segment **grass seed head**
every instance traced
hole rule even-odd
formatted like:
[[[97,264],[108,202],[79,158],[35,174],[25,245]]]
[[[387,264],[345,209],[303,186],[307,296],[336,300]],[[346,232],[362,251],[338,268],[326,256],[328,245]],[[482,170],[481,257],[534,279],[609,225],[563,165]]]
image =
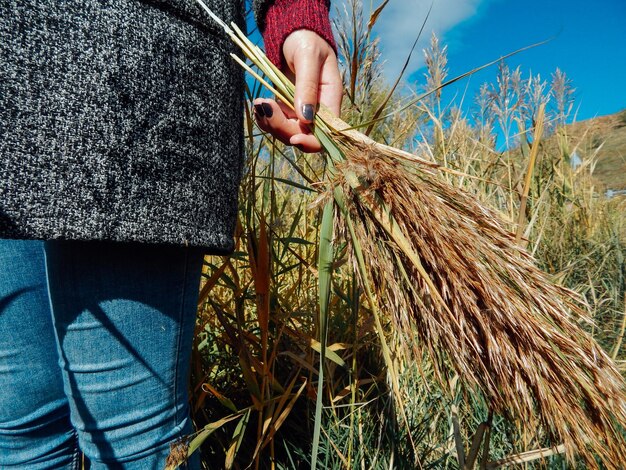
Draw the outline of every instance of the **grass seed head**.
[[[366,255],[371,284],[381,305],[392,314],[396,326],[407,337],[417,334],[413,347],[418,358],[425,350],[433,359],[440,378],[450,377],[450,371],[444,370],[449,363],[470,388],[483,394],[496,412],[511,418],[532,436],[542,424],[550,437],[565,444],[566,454],[571,460],[579,452],[590,468],[599,468],[593,453],[598,455],[607,468],[626,468],[624,426],[626,422],[624,381],[608,356],[580,326],[580,322],[590,322],[581,299],[575,293],[553,283],[547,275],[536,267],[531,257],[519,246],[498,215],[467,193],[441,179],[428,167],[420,167],[397,158],[395,150],[387,151],[385,147],[366,145],[344,135],[339,138],[346,160],[338,173],[336,184],[342,188],[361,248]],[[390,229],[394,223],[410,246],[401,245]],[[356,175],[357,185],[345,174]]]

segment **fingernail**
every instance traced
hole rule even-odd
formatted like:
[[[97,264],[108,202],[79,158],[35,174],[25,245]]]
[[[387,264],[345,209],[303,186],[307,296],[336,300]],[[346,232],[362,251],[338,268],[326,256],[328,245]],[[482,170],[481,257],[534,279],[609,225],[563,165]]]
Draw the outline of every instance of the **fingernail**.
[[[311,104],[304,104],[302,108],[302,113],[305,119],[309,121],[313,121],[315,116],[315,110],[313,105]]]
[[[270,104],[268,103],[262,103],[262,107],[265,115],[267,118],[271,118],[273,115],[273,110]]]
[[[262,118],[266,116],[265,115],[263,108],[261,104],[257,104],[255,105],[254,106],[254,110],[257,115]]]

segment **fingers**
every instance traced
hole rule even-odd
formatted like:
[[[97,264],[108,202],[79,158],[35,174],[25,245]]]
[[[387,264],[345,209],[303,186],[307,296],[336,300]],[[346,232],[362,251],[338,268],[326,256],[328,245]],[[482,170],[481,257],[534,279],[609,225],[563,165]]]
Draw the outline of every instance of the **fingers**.
[[[322,71],[319,98],[319,102],[324,104],[336,116],[340,116],[341,112],[341,105],[343,94],[343,85],[336,58],[333,53],[333,56],[328,58],[324,64]]]
[[[314,53],[306,54],[296,54],[293,59],[293,66],[296,78],[295,85],[295,110],[298,117],[304,123],[312,123],[314,119],[317,108],[320,79],[324,59],[320,54],[310,51]]]
[[[314,32],[306,30],[295,30],[284,40],[283,49],[286,66],[284,71],[295,85],[294,107],[295,112],[284,104],[265,99],[258,99],[254,101],[255,116],[261,129],[272,134],[285,144],[294,145],[306,152],[316,152],[321,150],[321,145],[312,133],[312,127],[319,104],[323,103],[330,111],[339,117],[343,90],[342,80],[334,50],[326,41]]]
[[[265,99],[258,99],[253,102],[254,108],[254,114],[260,128],[264,131],[273,135],[282,142],[288,145],[293,145],[305,152],[310,153],[321,151],[321,146],[315,137],[311,134],[307,125],[301,123],[295,114],[283,104],[280,105],[273,100]]]
[[[297,116],[294,110],[289,106],[283,102],[279,100],[276,100],[276,102],[279,107],[288,119],[297,119]]]
[[[302,134],[297,134],[291,137],[290,144],[296,147],[302,151],[308,153],[321,152],[322,148],[317,138],[312,134],[304,134],[300,133]]]
[[[340,115],[340,107],[343,88],[336,55],[329,43],[314,32],[305,29],[292,32],[285,40],[283,46],[283,52],[286,66],[284,70],[295,85],[295,110],[299,119],[306,123],[312,123],[320,103],[325,104],[335,115]]]
[[[260,128],[264,131],[273,135],[282,142],[288,145],[290,144],[290,138],[295,134],[303,132],[297,119],[289,118],[281,108],[275,101],[267,99],[256,99],[253,104],[255,117]]]

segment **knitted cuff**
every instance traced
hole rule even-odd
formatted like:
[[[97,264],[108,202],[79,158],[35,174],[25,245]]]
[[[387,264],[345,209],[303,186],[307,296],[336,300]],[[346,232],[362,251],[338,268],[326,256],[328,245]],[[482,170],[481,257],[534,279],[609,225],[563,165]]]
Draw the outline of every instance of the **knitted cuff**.
[[[265,29],[262,31],[266,54],[270,61],[283,70],[285,64],[282,50],[283,44],[288,35],[299,29],[307,29],[315,32],[329,43],[336,53],[337,49],[329,19],[329,2],[325,0],[276,0],[268,7],[264,20]]]

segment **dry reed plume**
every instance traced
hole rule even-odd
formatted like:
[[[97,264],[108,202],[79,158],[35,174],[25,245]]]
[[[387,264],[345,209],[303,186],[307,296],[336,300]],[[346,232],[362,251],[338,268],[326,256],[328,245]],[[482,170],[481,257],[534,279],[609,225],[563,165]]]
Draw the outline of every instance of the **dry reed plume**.
[[[451,364],[466,383],[484,394],[493,410],[518,422],[525,431],[534,434],[541,423],[555,442],[563,442],[571,460],[578,452],[591,468],[599,468],[594,458],[595,452],[608,468],[626,468],[625,441],[622,427],[626,421],[623,380],[610,358],[581,327],[580,323],[589,321],[576,294],[555,284],[533,264],[532,258],[516,244],[515,235],[509,232],[497,214],[481,204],[472,196],[440,179],[434,170],[397,158],[397,152],[380,145],[369,145],[338,132],[333,137],[343,148],[347,159],[341,169],[359,178],[357,188],[340,175],[332,184],[342,185],[347,208],[364,255],[369,276],[379,304],[393,314],[396,324],[408,335],[418,332],[420,340],[409,343],[417,351],[424,349],[429,353],[443,381],[446,377],[445,364]],[[394,224],[401,234],[399,239],[394,233]]]
[[[446,381],[450,363],[470,390],[481,391],[493,411],[515,420],[523,431],[534,436],[542,425],[554,444],[562,442],[570,462],[579,454],[590,468],[601,468],[597,457],[607,469],[626,469],[626,435],[626,398],[624,381],[609,358],[580,325],[590,321],[579,298],[573,292],[554,284],[546,274],[539,270],[498,215],[467,193],[439,177],[440,167],[400,150],[378,144],[321,109],[314,132],[327,151],[329,200],[334,199],[335,219],[338,232],[351,242],[353,261],[373,310],[384,309],[394,317],[396,326],[405,336],[417,332],[419,337],[409,343],[414,352],[428,351],[438,369],[439,378]],[[286,103],[293,102],[293,86],[242,33],[221,23],[234,41],[273,83],[273,87],[254,74]],[[236,59],[253,74],[251,68]]]

